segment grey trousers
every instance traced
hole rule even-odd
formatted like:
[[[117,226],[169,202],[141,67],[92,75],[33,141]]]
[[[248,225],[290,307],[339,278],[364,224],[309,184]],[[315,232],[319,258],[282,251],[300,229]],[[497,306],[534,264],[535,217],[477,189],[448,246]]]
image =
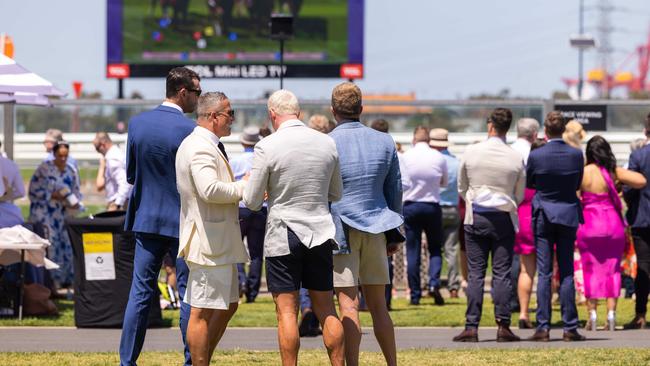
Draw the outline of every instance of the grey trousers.
[[[459,255],[458,257],[459,245],[458,230],[460,223],[460,219],[457,207],[453,206],[441,206],[442,210],[443,224],[443,254],[444,258],[447,263],[448,273],[448,281],[447,288],[450,290],[460,290],[461,281],[459,273]]]
[[[474,213],[474,225],[465,225],[466,250],[468,262],[468,270],[469,274],[467,294],[466,329],[477,329],[481,319],[484,294],[484,286],[488,260],[492,253],[492,281],[495,318],[498,322],[504,325],[509,325],[511,316],[510,297],[512,289],[511,272],[515,234],[514,228],[509,214],[505,212],[488,212],[486,213]]]

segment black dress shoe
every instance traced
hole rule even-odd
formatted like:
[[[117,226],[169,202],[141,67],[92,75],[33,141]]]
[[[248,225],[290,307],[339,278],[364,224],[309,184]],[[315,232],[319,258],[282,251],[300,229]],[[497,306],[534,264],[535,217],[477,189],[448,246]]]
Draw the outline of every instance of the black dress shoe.
[[[579,334],[577,330],[571,330],[569,331],[565,331],[563,335],[563,339],[565,342],[580,341],[585,341],[586,337],[580,334]]]
[[[646,326],[646,322],[645,315],[637,314],[632,321],[624,325],[624,329],[628,330],[633,329],[644,329]]]
[[[550,339],[549,332],[548,330],[538,329],[532,336],[528,338],[529,341],[538,342],[548,342]]]
[[[478,333],[477,329],[466,329],[458,335],[453,338],[454,343],[455,342],[478,342]]]
[[[439,288],[437,287],[432,287],[430,288],[429,289],[429,295],[433,297],[435,305],[441,306],[445,303],[444,299],[440,293]]]
[[[521,329],[533,329],[534,327],[530,320],[524,319],[519,319],[518,328]]]
[[[499,342],[518,342],[521,340],[520,337],[516,336],[510,329],[508,325],[500,325],[498,328],[497,333],[497,337],[496,341]]]

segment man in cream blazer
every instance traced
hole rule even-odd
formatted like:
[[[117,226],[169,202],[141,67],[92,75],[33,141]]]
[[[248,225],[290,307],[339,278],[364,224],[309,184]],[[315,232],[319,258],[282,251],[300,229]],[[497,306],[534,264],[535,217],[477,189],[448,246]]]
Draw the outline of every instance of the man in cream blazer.
[[[239,296],[236,264],[249,261],[241,238],[238,215],[239,211],[238,203],[241,198],[245,182],[235,180],[220,138],[229,135],[234,114],[229,101],[223,93],[215,92],[203,95],[199,98],[197,110],[198,125],[179,147],[176,160],[177,186],[181,200],[179,242],[179,256],[184,258],[190,269],[187,289],[183,300],[191,306],[187,335],[187,340],[194,365],[208,365],[212,354],[230,319],[237,309]]]
[[[276,132],[256,143],[250,179],[243,198],[247,207],[254,211],[260,211],[267,191],[268,195],[268,216],[264,247],[266,266],[267,284],[276,304],[280,353],[283,365],[296,365],[299,346],[297,315],[299,290],[303,287],[309,291],[314,311],[323,328],[323,337],[332,365],[344,365],[343,327],[337,316],[332,297],[333,283],[333,262],[332,253],[335,230],[328,203],[339,200],[342,194],[342,186],[337,149],[335,143],[329,136],[307,127],[299,119],[300,109],[296,95],[286,90],[279,90],[271,95],[268,102],[269,115]]]
[[[517,209],[523,198],[525,186],[525,173],[522,156],[505,143],[505,138],[512,121],[512,111],[504,108],[496,108],[487,119],[488,139],[467,148],[461,160],[458,175],[458,191],[465,201],[467,206],[464,225],[469,275],[467,293],[468,297],[465,330],[453,340],[457,342],[478,342],[478,326],[481,319],[485,277],[488,258],[492,252],[492,281],[495,317],[498,326],[497,335],[497,342],[511,342],[520,340],[509,328],[511,315],[510,296],[512,290],[511,269],[515,236],[518,226]]]

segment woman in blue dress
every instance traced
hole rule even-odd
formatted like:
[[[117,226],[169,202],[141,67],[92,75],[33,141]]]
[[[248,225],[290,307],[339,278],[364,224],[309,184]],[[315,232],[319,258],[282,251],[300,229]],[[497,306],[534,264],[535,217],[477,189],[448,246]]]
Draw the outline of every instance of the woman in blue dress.
[[[30,211],[29,222],[39,222],[45,227],[47,238],[52,245],[48,249],[48,258],[58,264],[61,268],[50,272],[56,288],[65,287],[70,287],[73,281],[73,252],[69,237],[64,225],[64,220],[68,210],[78,208],[81,197],[77,176],[77,172],[75,168],[67,163],[69,151],[69,143],[60,140],[53,148],[54,160],[42,162],[36,170],[30,181],[29,187]]]

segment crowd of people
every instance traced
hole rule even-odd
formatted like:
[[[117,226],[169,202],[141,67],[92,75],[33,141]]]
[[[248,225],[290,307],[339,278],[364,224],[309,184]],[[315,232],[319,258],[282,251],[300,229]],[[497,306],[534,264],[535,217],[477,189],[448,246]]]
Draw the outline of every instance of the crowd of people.
[[[467,146],[462,158],[451,154],[448,130],[418,126],[414,130],[412,148],[402,153],[388,133],[389,122],[376,119],[368,127],[361,123],[362,91],[353,83],[344,82],[333,89],[331,99],[332,119],[316,114],[303,124],[298,98],[286,89],[271,94],[266,105],[274,133],[247,126],[239,136],[244,152],[231,160],[221,140],[230,135],[235,112],[224,92],[202,92],[199,75],[186,68],[174,68],[167,76],[165,101],[155,109],[136,116],[130,121],[126,153],[113,144],[108,133],[98,132],[92,144],[102,156],[95,187],[106,192],[106,210],[126,210],[125,229],[136,233],[133,281],[125,314],[119,353],[122,365],[134,365],[144,344],[148,315],[161,265],[173,266],[181,302],[180,323],[186,364],[207,365],[243,295],[249,304],[258,298],[264,262],[267,286],[276,306],[280,355],[284,365],[296,364],[301,336],[321,334],[332,365],[358,365],[361,336],[360,308],[370,311],[374,333],[387,363],[395,366],[397,355],[393,325],[390,314],[394,255],[405,241],[410,306],[420,306],[424,288],[437,306],[446,304],[441,276],[443,256],[447,264],[449,298],[457,298],[466,280],[467,306],[465,328],[453,341],[477,343],[489,257],[498,342],[521,341],[510,327],[512,311],[519,311],[519,329],[536,328],[530,341],[550,341],[552,292],[560,294],[564,341],[581,341],[576,303],[576,287],[585,299],[589,313],[586,330],[597,330],[597,300],[607,299],[606,329],[616,330],[616,304],[622,289],[621,260],[632,251],[636,253],[635,271],[636,316],[625,328],[644,328],[650,281],[650,194],[646,179],[650,172],[650,151],[645,140],[635,141],[627,168],[619,167],[608,141],[596,134],[580,150],[586,134],[579,123],[566,120],[559,111],[548,112],[543,124],[544,139],[539,138],[540,123],[529,117],[516,121],[517,139],[511,146],[505,140],[514,118],[509,108],[495,108],[486,119],[487,139]],[[62,267],[50,276],[57,286],[68,287],[72,280],[72,252],[64,224],[65,215],[82,208],[78,168],[60,131],[49,130],[44,142],[48,154],[29,181],[30,221],[46,226],[46,236],[53,244],[48,256]],[[16,165],[2,157],[0,222],[7,227],[22,222],[12,200],[25,194]],[[528,317],[535,273],[537,277],[536,326]],[[421,279],[423,233],[429,260],[426,284]],[[645,122],[645,133],[650,136],[650,113]],[[196,112],[196,122],[184,116]]]

